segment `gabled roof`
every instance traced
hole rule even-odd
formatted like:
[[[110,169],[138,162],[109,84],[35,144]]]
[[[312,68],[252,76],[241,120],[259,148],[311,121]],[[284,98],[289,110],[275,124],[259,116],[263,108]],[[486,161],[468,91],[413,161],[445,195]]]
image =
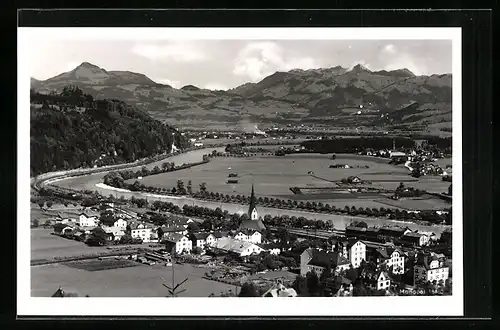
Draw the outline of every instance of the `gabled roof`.
[[[125,233],[125,232],[122,228],[118,227],[104,227],[103,229],[106,233],[116,235],[124,235]]]
[[[350,248],[358,242],[360,242],[365,245],[366,245],[363,241],[355,239],[350,239],[352,240],[349,240],[346,246],[348,248]]]
[[[131,230],[138,229],[150,229],[153,227],[150,224],[146,223],[139,223],[135,222],[129,225]],[[141,225],[145,226],[143,227],[145,228],[137,228]]]
[[[259,230],[252,229],[248,228],[244,228],[239,230],[236,232],[236,235],[240,233],[240,232],[244,234],[244,235],[248,235],[250,236],[256,233],[256,232],[260,233]]]
[[[242,222],[239,228],[239,230],[249,229],[257,231],[265,230],[265,228],[266,228],[261,219],[253,220],[252,220],[249,219]]]
[[[217,241],[215,245],[216,248],[229,252],[240,253],[246,250],[247,249],[255,246],[258,247],[258,246],[252,243],[231,238],[227,237],[224,237]]]
[[[403,238],[416,238],[421,239],[419,238],[423,236],[423,235],[419,233],[415,232],[411,232],[409,233],[405,233],[407,234],[403,235]]]
[[[193,237],[197,240],[205,240],[209,235],[209,233],[204,232],[200,232],[198,233],[193,233],[192,236]]]
[[[175,232],[182,232],[186,231],[186,228],[182,226],[162,226],[160,227],[164,233]]]
[[[322,251],[315,249],[309,249],[308,253],[311,255],[311,259],[308,264],[311,265],[325,268],[329,266],[329,267],[333,269],[340,265],[345,265],[351,263],[339,253],[335,252],[328,252]]]
[[[186,236],[180,234],[174,233],[167,233],[163,235],[162,241],[164,241],[176,243],[182,239]]]
[[[222,232],[219,231],[211,233],[214,237],[218,239],[219,238],[226,237],[228,236],[228,232]]]

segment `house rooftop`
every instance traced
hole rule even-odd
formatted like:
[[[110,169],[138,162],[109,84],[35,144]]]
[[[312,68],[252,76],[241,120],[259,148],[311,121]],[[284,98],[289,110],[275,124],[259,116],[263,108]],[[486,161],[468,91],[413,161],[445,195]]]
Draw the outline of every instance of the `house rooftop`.
[[[195,239],[200,240],[205,240],[209,235],[209,233],[204,232],[200,232],[198,233],[193,233],[192,235]]]
[[[216,248],[230,252],[240,253],[251,247],[256,245],[249,242],[238,240],[232,238],[226,237],[222,238],[216,242],[215,246]]]
[[[414,232],[409,232],[411,233],[408,233],[404,235],[403,234],[403,238],[408,237],[414,238],[418,238],[418,239],[423,236],[422,234]]]
[[[312,258],[309,262],[310,266],[311,265],[327,268],[329,265],[332,269],[340,265],[345,265],[351,263],[339,253],[333,252],[328,252],[322,251],[315,249],[310,249],[310,252],[308,251]]]
[[[167,233],[163,235],[162,242],[171,242],[176,243],[181,240],[181,239],[186,236],[176,233]]]

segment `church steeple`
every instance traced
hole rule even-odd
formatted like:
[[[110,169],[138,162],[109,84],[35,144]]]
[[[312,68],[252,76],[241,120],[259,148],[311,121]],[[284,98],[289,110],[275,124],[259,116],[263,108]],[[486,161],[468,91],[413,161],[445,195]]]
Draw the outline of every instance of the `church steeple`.
[[[248,214],[249,218],[253,220],[257,215],[256,206],[257,200],[255,196],[254,187],[253,183],[251,192],[249,209]],[[255,213],[254,211],[255,209]]]

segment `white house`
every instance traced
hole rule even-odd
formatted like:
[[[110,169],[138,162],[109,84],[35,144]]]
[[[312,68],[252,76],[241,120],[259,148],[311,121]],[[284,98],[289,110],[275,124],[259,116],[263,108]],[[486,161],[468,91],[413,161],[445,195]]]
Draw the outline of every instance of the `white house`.
[[[103,230],[107,233],[110,240],[112,240],[119,241],[125,234],[124,228],[117,227],[113,226],[114,227],[103,227]]]
[[[200,247],[198,248],[204,249],[207,244],[207,238],[209,237],[209,233],[205,233],[201,232],[203,233],[197,233],[191,234],[189,238],[191,239],[193,248],[194,247]]]
[[[151,241],[152,237],[152,226],[148,224],[140,223],[134,223],[130,225],[131,233],[131,237],[134,238],[138,238],[142,239],[142,241],[146,243]]]
[[[84,213],[81,213],[79,216],[79,225],[82,227],[93,227],[97,226],[98,222],[97,218],[94,216],[90,216]]]
[[[381,272],[378,273],[377,278],[377,290],[385,290],[389,288],[391,283],[391,282],[390,278],[386,272],[381,271]]]
[[[363,260],[366,260],[366,244],[365,244],[361,241],[355,241],[347,245],[348,251],[349,260],[352,265],[354,268],[358,268]]]
[[[171,249],[175,248],[175,252],[178,254],[185,253],[190,253],[193,247],[192,242],[187,236],[175,233],[168,233],[163,235],[163,237],[162,242],[165,243],[167,250],[171,250]]]
[[[431,255],[421,255],[417,258],[417,262],[414,268],[414,284],[420,282],[424,282],[429,281],[429,282],[442,280],[444,283],[449,277],[449,267],[444,265],[444,258],[441,258],[436,255],[431,253]]]
[[[234,238],[238,240],[249,242],[255,244],[261,244],[262,239],[262,235],[259,231],[251,230],[247,230],[243,229],[243,230],[238,231]]]
[[[224,237],[216,241],[213,247],[216,249],[229,253],[235,254],[241,257],[249,256],[255,254],[259,254],[264,250],[260,247],[252,243],[245,241],[235,239],[228,237]]]
[[[229,234],[226,232],[213,232],[209,234],[206,239],[206,244],[210,246],[214,246],[215,243],[219,240],[226,237],[229,237]]]
[[[405,271],[405,255],[401,250],[397,249],[387,248],[387,250],[390,254],[389,255],[389,259],[387,259],[387,267],[392,268],[392,272],[395,274],[403,274]]]
[[[164,226],[160,227],[163,234],[174,233],[182,235],[188,235],[188,230],[183,226]],[[158,229],[157,230],[158,232]]]
[[[117,219],[114,223],[113,225],[114,227],[123,228],[125,229],[127,226],[127,221],[123,219]]]

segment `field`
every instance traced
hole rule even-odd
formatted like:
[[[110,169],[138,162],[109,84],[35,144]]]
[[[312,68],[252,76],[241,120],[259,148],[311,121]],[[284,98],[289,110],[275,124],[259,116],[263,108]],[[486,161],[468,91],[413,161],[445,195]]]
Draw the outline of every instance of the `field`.
[[[440,177],[425,176],[418,179],[410,177],[407,169],[403,165],[397,166],[388,164],[388,160],[365,156],[351,155],[338,155],[336,160],[329,159],[330,155],[310,154],[295,154],[282,157],[268,156],[259,156],[244,158],[215,158],[208,163],[185,170],[149,176],[142,179],[141,183],[152,186],[171,188],[176,185],[177,180],[183,180],[185,184],[191,179],[193,188],[196,191],[201,183],[205,182],[209,191],[233,195],[241,194],[248,195],[253,182],[257,196],[308,201],[320,201],[338,206],[353,205],[352,200],[356,200],[364,207],[369,206],[364,204],[369,203],[371,207],[388,207],[377,201],[382,200],[391,201],[387,197],[377,193],[372,193],[364,195],[348,192],[346,188],[340,189],[337,184],[340,180],[349,176],[357,176],[369,182],[368,187],[382,189],[393,190],[402,182],[409,187],[428,190],[432,192],[445,192],[450,184],[442,181]],[[235,184],[227,184],[228,173],[237,173],[239,182]],[[303,188],[305,193],[301,195],[294,195],[290,190],[291,186]],[[353,167],[348,169],[340,168],[328,168],[333,164],[347,164]],[[444,207],[445,202],[435,199],[434,204]],[[406,201],[401,201],[399,208],[413,208],[404,205]],[[130,184],[136,180],[128,180]]]
[[[101,271],[106,270],[123,268],[130,267],[134,267],[140,265],[140,264],[131,260],[123,259],[107,259],[99,260],[93,259],[91,260],[77,261],[62,263],[63,265],[74,268],[81,269],[92,272],[95,271]]]
[[[161,283],[171,285],[172,269],[159,264],[151,266],[138,264],[134,267],[130,267],[91,271],[66,266],[62,264],[55,264],[31,267],[31,295],[35,297],[50,297],[60,286],[67,291],[75,291],[82,295],[88,295],[92,297],[164,297],[169,295],[167,290]],[[189,265],[175,265],[175,280],[176,284],[188,277],[188,281],[183,286],[187,291],[179,295],[185,297],[208,297],[212,292],[216,295],[229,290],[235,291],[235,287],[222,283],[208,280],[201,278],[207,270]]]
[[[110,251],[103,247],[90,247],[80,242],[64,238],[50,234],[54,231],[51,229],[35,228],[31,230],[31,260],[39,260],[46,259],[50,260],[58,256],[76,256],[84,254],[89,254],[99,252]]]

